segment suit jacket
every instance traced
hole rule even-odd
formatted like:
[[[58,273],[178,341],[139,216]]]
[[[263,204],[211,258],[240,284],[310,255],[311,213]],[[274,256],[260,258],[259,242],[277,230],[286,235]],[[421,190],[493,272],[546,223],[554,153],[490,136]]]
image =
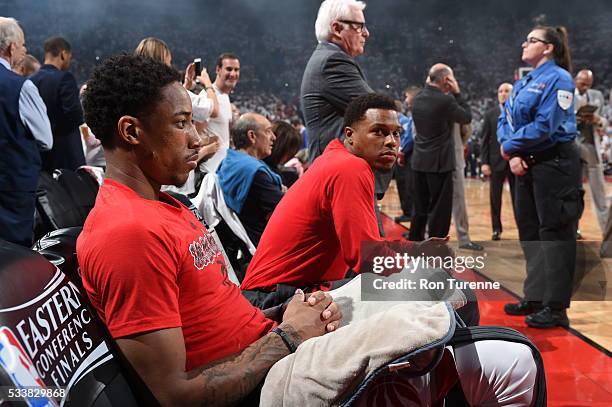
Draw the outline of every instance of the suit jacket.
[[[454,170],[455,166],[452,131],[454,122],[461,124],[470,124],[472,116],[470,109],[466,101],[459,95],[454,96],[445,94],[436,87],[428,85],[415,96],[413,101],[412,114],[416,130],[412,160],[412,168],[417,171],[426,172],[441,173]]]
[[[343,128],[343,118],[346,107],[353,98],[369,93],[374,92],[367,83],[361,69],[356,61],[335,44],[325,42],[318,44],[308,62],[304,72],[301,86],[300,101],[309,138],[309,156],[311,161],[321,154],[331,140],[341,137]]]
[[[84,153],[80,136],[79,127],[84,121],[83,114],[79,98],[79,93],[76,81],[73,75],[69,72],[58,70],[54,65],[44,64],[39,71],[30,78],[37,87],[46,107],[53,134],[53,147],[50,151],[41,153],[43,170],[51,172],[55,169],[67,169],[74,170],[85,163]]]
[[[500,108],[497,103],[496,106],[486,112],[483,119],[483,123],[479,137],[481,141],[481,163],[484,164],[490,165],[492,171],[497,172],[505,171],[509,163],[501,157],[500,150],[500,145],[497,138],[497,125],[500,114]]]

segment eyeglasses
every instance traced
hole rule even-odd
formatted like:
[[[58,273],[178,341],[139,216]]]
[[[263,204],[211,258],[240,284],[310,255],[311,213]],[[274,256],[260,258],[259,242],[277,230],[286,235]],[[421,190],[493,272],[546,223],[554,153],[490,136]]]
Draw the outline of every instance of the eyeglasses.
[[[353,30],[354,29],[357,33],[362,33],[363,31],[367,31],[366,23],[365,22],[361,22],[348,20],[337,20],[342,23],[349,24]]]
[[[525,42],[530,44],[534,44],[539,42],[542,43],[547,44],[551,44],[551,42],[534,37],[528,37]]]

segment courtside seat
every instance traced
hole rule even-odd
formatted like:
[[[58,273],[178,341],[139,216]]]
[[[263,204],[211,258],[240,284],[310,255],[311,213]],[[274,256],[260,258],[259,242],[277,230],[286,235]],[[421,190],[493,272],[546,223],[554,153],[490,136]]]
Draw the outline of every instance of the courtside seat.
[[[54,171],[53,176],[45,172],[41,172],[36,193],[36,213],[35,240],[54,230],[83,225],[87,216],[94,205],[99,186],[95,178],[85,170],[72,171],[63,169]]]
[[[70,406],[135,406],[139,405],[113,349],[113,341],[109,341],[105,328],[89,310],[78,286],[69,279],[58,267],[73,267],[75,263],[62,254],[69,253],[68,244],[69,237],[76,242],[76,231],[70,231],[71,235],[64,236],[58,233],[37,244],[53,261],[54,265],[40,253],[0,240],[0,385],[15,388],[33,387],[43,392],[58,390],[46,401],[42,398],[26,400],[30,405],[47,406],[64,404]],[[52,246],[65,251],[54,252]]]
[[[0,243],[0,325],[3,333],[8,333],[9,341],[29,369],[9,377],[14,385],[19,377],[27,377],[26,384],[34,381],[42,386],[53,386],[56,379],[72,381],[69,404],[88,406],[110,406],[159,405],[154,397],[117,348],[106,328],[89,307],[89,302],[78,293],[83,292],[76,255],[76,240],[82,228],[76,227],[51,232],[38,241],[34,247],[40,254],[6,242]],[[431,379],[436,382],[434,399],[446,398],[453,405],[461,405],[464,400],[454,374],[446,374],[454,365],[448,354],[443,357],[442,347],[433,343],[417,351],[406,355],[379,369],[356,386],[345,399],[342,406],[380,405],[376,401],[391,399],[408,401],[413,397],[411,387],[403,385],[401,378],[419,376],[437,366],[436,372]],[[487,339],[497,339],[515,342],[529,342],[524,336],[508,328],[490,327],[459,328],[463,334],[450,341],[456,344]],[[59,373],[68,374],[65,370],[71,366],[51,359],[54,337],[58,344],[58,356],[73,352],[80,364],[72,373],[74,379],[62,379]],[[543,366],[539,352],[533,348],[539,371],[537,406],[546,406],[546,390]],[[0,386],[6,383],[6,367],[0,370]],[[4,363],[4,354],[0,347],[0,360]],[[83,328],[73,320],[79,318]],[[8,341],[0,337],[2,345]],[[54,328],[52,317],[58,326]]]

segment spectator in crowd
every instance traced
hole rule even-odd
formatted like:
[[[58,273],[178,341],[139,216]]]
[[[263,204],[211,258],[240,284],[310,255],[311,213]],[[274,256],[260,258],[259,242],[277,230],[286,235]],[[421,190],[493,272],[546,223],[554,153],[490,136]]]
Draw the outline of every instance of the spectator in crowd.
[[[450,67],[440,63],[432,66],[429,72],[425,88],[414,97],[412,111],[416,132],[412,162],[412,168],[414,172],[415,210],[408,239],[419,242],[424,239],[426,225],[430,237],[447,237],[450,227],[452,208],[453,186],[452,172],[455,168],[455,160],[452,137],[452,123],[469,124],[472,118],[469,106],[461,96],[459,85]]]
[[[85,122],[79,128],[85,150],[85,155],[86,165],[91,166],[100,167],[104,170],[106,166],[106,162],[103,148],[99,139],[97,139]],[[88,85],[84,83],[79,90],[79,97],[82,105],[83,94]]]
[[[603,117],[601,112],[604,105],[604,96],[598,89],[592,89],[593,81],[593,72],[587,69],[578,72],[575,78],[575,100],[574,107],[576,114],[578,132],[577,143],[579,147],[583,171],[588,180],[595,212],[602,234],[605,230],[608,213],[608,201],[606,196],[601,151],[601,136],[607,124],[607,120]]]
[[[342,316],[340,310],[328,294],[314,293],[306,302],[303,293],[297,293],[284,309],[280,307],[262,312],[248,303],[237,286],[228,280],[222,252],[206,229],[186,207],[159,189],[162,184],[182,185],[195,165],[200,146],[198,135],[192,123],[190,97],[178,82],[179,74],[171,67],[151,59],[130,55],[121,55],[109,59],[94,71],[84,95],[84,106],[87,122],[102,141],[108,158],[107,177],[77,242],[77,254],[85,290],[94,307],[124,355],[161,405],[233,405],[243,402],[249,404],[260,400],[256,390],[273,364],[293,351],[303,341],[336,329]]]
[[[291,125],[298,131],[302,139],[302,144],[299,149],[307,149],[308,147],[308,132],[301,119],[297,117],[294,117],[291,121]]]
[[[26,54],[25,37],[16,20],[12,18],[0,17],[0,95],[0,149],[2,157],[0,161],[0,238],[29,248],[32,243],[34,224],[35,196],[41,165],[39,150],[48,150],[52,147],[53,139],[45,105],[35,85],[28,79],[10,70],[18,65]]]
[[[15,72],[22,76],[27,77],[31,76],[39,70],[41,66],[40,62],[33,56],[29,54],[26,54],[22,61],[14,68]]]
[[[363,54],[366,42],[369,37],[369,32],[366,26],[364,14],[365,3],[353,0],[325,0],[320,6],[315,24],[316,36],[318,43],[307,64],[303,75],[300,93],[300,101],[309,138],[309,161],[313,161],[322,154],[329,142],[343,135],[343,116],[348,103],[355,97],[374,92],[367,83],[361,69],[354,58]]]
[[[452,175],[453,188],[452,205],[452,215],[455,225],[458,243],[461,249],[480,251],[484,249],[482,245],[472,242],[469,233],[469,226],[468,211],[465,196],[465,174],[464,143],[470,138],[472,131],[471,125],[467,124],[460,125],[459,123],[453,123],[452,128],[452,143],[454,148],[455,160],[455,168]]]
[[[470,136],[468,134],[467,142],[464,142],[464,160],[467,164],[463,167],[464,169],[464,176],[468,176],[474,178],[479,177],[480,168],[479,164],[480,156],[480,143],[475,133]]]
[[[584,207],[580,158],[575,139],[577,135],[576,116],[573,107],[575,87],[570,73],[571,61],[566,30],[562,27],[536,26],[528,35],[522,46],[522,60],[534,68],[531,72],[515,83],[512,94],[505,103],[498,123],[497,134],[501,147],[501,156],[508,160],[512,173],[516,176],[514,208],[521,244],[526,260],[527,275],[524,284],[524,301],[506,304],[503,310],[510,315],[526,315],[525,321],[528,326],[536,328],[549,328],[569,325],[566,310],[570,305],[576,261],[576,234],[577,222]]]
[[[272,213],[283,196],[283,187],[281,177],[268,166],[263,160],[271,155],[276,137],[273,131],[273,125],[264,117],[255,113],[246,113],[239,118],[232,128],[232,139],[235,149],[228,149],[226,157],[221,163],[217,171],[219,182],[227,206],[237,213],[251,241],[256,247]]]
[[[497,123],[501,112],[501,108],[512,92],[512,85],[508,83],[502,83],[498,88],[497,92],[498,102],[494,107],[485,113],[484,120],[480,133],[481,146],[481,169],[484,176],[490,177],[489,195],[492,226],[492,240],[496,241],[501,239],[501,235],[503,230],[501,219],[501,211],[503,184],[507,178],[510,187],[512,202],[514,199],[514,183],[515,177],[511,172],[507,161],[502,158],[500,154],[500,147],[497,137]]]
[[[212,87],[212,83],[205,68],[199,73],[195,73],[195,64],[190,62],[185,71],[184,86],[189,92],[190,97],[192,101],[192,105],[194,120],[203,123],[217,116],[218,112],[218,103],[216,95]],[[164,41],[154,37],[147,37],[140,42],[134,52],[135,55],[146,56],[171,66],[172,60],[172,55],[170,49]],[[192,92],[195,84],[194,77],[199,74],[198,79],[204,87],[204,93],[197,95]]]
[[[303,174],[304,170],[300,160],[295,157],[302,145],[302,138],[299,132],[294,126],[282,121],[278,121],[273,124],[273,130],[276,139],[273,146],[271,155],[263,160],[272,170],[279,174],[283,180],[283,185],[289,187]]]
[[[212,85],[213,89],[216,94],[219,106],[217,116],[209,120],[208,125],[208,129],[211,134],[218,137],[219,143],[219,148],[217,152],[201,166],[202,171],[214,173],[223,159],[224,159],[230,146],[230,126],[233,115],[232,107],[229,96],[236,86],[240,77],[240,62],[237,56],[231,53],[222,53],[218,58],[216,68],[216,76],[214,84]]]
[[[414,209],[414,195],[412,177],[411,160],[414,143],[414,122],[411,114],[413,97],[421,90],[417,87],[412,86],[405,89],[404,94],[404,102],[406,109],[406,114],[400,114],[400,124],[402,127],[402,133],[401,137],[397,163],[394,174],[396,181],[400,203],[402,211],[402,215],[395,217],[394,221],[398,223],[411,221]],[[404,232],[403,236],[408,238],[408,232]]]
[[[44,46],[44,63],[38,72],[31,77],[32,82],[36,85],[45,103],[53,134],[53,148],[49,151],[42,154],[43,170],[51,173],[57,169],[65,169],[74,170],[85,164],[85,159],[79,130],[79,126],[83,123],[83,114],[79,96],[79,89],[72,73],[68,71],[72,58],[71,44],[65,39],[58,36],[46,39]]]

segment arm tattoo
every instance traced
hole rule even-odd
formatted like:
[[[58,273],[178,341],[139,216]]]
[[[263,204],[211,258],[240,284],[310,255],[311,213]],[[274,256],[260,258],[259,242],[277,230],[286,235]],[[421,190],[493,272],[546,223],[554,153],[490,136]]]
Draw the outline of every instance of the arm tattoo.
[[[201,373],[205,380],[202,403],[205,406],[222,406],[235,405],[255,389],[260,382],[264,380],[265,376],[272,365],[289,353],[287,347],[279,336],[273,333],[269,333],[238,354],[223,361],[219,361],[205,367]],[[298,345],[301,341],[295,329],[288,324],[284,324],[282,328]]]

